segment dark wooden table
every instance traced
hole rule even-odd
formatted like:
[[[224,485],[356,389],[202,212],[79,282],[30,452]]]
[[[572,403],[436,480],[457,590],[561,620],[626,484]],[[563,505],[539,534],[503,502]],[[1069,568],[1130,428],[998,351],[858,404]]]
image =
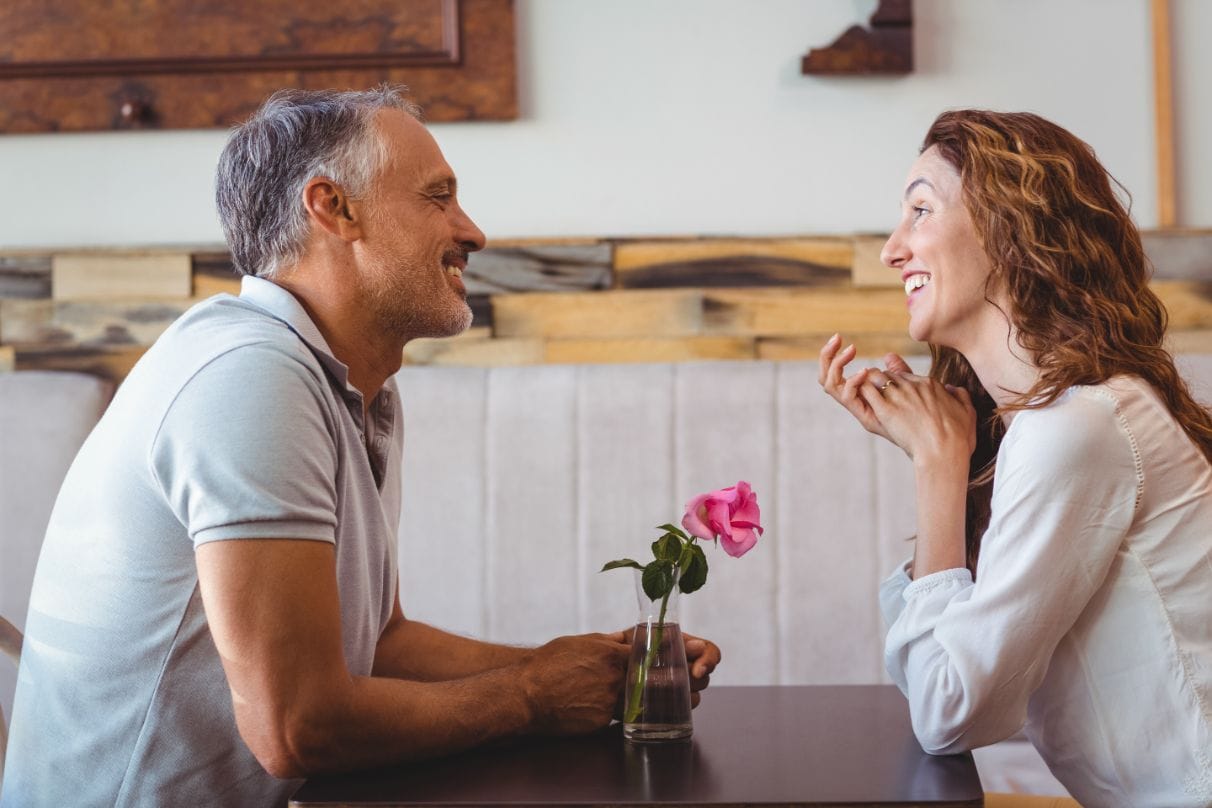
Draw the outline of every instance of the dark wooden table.
[[[623,741],[619,724],[595,734],[569,739],[530,739],[412,765],[308,780],[289,803],[296,808],[348,806],[529,805],[609,806],[696,805],[725,806],[983,806],[983,795],[971,755],[932,757],[922,752],[911,731],[906,701],[892,686],[813,686],[809,687],[712,687],[694,714],[694,735],[690,742],[640,746]]]

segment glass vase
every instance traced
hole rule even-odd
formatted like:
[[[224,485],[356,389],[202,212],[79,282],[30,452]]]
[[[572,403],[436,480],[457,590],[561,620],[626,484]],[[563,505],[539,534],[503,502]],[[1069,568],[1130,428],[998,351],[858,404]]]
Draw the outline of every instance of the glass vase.
[[[667,600],[651,600],[644,591],[640,571],[635,570],[635,581],[639,615],[634,634],[626,682],[623,735],[627,740],[635,742],[657,742],[689,739],[692,733],[690,686],[684,644],[678,621],[678,605],[679,591],[675,584]]]

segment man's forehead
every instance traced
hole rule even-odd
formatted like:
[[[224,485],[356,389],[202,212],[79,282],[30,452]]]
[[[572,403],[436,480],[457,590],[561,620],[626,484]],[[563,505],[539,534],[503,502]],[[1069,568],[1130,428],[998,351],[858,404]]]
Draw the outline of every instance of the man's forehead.
[[[384,109],[375,118],[389,152],[389,161],[397,167],[418,175],[419,181],[427,186],[433,184],[452,184],[454,180],[453,172],[447,163],[435,139],[422,123],[401,110]]]

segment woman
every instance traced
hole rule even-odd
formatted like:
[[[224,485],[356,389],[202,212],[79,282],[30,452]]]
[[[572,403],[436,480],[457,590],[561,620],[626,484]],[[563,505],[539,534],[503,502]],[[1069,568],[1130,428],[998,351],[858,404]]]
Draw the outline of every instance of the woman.
[[[930,343],[934,361],[929,377],[915,376],[901,357],[888,355],[884,367],[845,372],[857,352],[835,335],[821,350],[821,385],[868,429],[898,445],[913,459],[918,525],[913,559],[882,584],[880,601],[891,627],[886,642],[886,667],[909,701],[915,732],[927,752],[953,753],[996,742],[1024,729],[1054,773],[1084,806],[1209,806],[1212,799],[1212,416],[1194,400],[1162,344],[1167,313],[1147,284],[1150,275],[1138,232],[1089,145],[1039,116],[968,110],[943,113],[931,127],[904,189],[902,217],[880,256],[905,282],[912,338]]]

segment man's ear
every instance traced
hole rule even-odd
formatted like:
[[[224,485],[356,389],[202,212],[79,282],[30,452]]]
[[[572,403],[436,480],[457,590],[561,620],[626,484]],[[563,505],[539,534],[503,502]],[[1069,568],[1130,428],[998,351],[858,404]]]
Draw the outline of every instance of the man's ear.
[[[343,240],[353,242],[362,236],[361,212],[359,207],[353,204],[345,190],[328,178],[318,177],[310,179],[303,191],[303,203],[314,226],[327,233]]]

